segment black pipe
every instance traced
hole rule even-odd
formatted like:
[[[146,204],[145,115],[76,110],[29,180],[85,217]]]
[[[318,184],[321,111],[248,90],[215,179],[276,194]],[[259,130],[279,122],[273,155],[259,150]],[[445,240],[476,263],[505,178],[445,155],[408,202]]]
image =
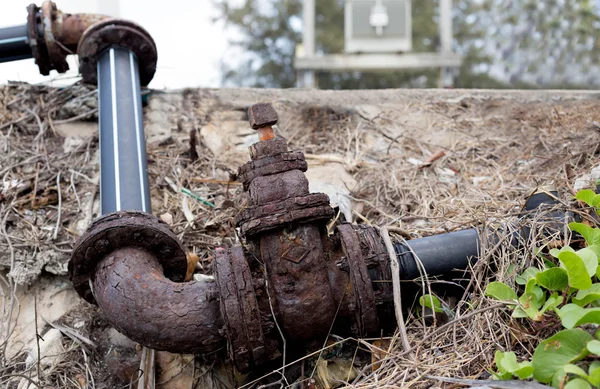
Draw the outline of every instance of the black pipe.
[[[9,27],[0,28],[0,63],[32,58],[32,52],[29,44],[27,24]]]
[[[134,54],[129,50],[113,46],[100,54],[97,67],[98,79],[99,111],[100,172],[101,211],[102,215],[122,210],[132,210],[151,213],[151,205],[147,171],[147,161],[143,122],[138,63]]]
[[[473,263],[478,259],[480,252],[480,238],[478,229],[473,228],[465,230],[410,240],[405,243],[397,241],[394,246],[401,270],[401,280],[411,280],[417,278],[424,274],[431,276],[447,274],[455,270],[465,270],[469,268],[469,262]],[[513,236],[510,241],[513,246],[518,246],[524,239],[527,240],[532,230],[526,221],[540,209],[554,206],[559,203],[557,190],[550,191],[542,191],[535,193],[527,199],[524,209],[527,213],[521,218],[522,224],[520,228],[509,233]],[[557,210],[544,214],[543,220],[552,222],[546,228],[548,234],[560,231],[564,223],[564,212]],[[490,235],[491,242],[496,244],[502,233],[498,231]],[[415,256],[421,261],[423,268],[419,269],[419,265]]]
[[[480,248],[479,233],[476,228],[426,237],[407,241],[406,244],[399,242],[395,243],[394,246],[401,270],[401,280],[412,280],[421,276],[422,273],[431,276],[446,274],[456,269],[468,269],[469,261],[478,258]],[[419,265],[415,257],[415,254],[421,262],[424,269],[419,270]]]

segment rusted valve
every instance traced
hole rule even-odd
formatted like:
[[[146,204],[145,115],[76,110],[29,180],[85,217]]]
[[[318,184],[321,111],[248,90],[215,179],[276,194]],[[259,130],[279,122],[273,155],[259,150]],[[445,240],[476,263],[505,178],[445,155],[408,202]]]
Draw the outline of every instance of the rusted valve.
[[[259,138],[260,142],[250,147],[251,161],[241,167],[238,176],[246,191],[248,205],[238,216],[236,221],[246,242],[244,249],[220,250],[217,255],[215,273],[221,296],[221,311],[226,325],[229,348],[238,368],[246,370],[278,355],[272,347],[282,341],[275,324],[281,329],[288,345],[303,348],[318,347],[335,321],[344,324],[348,333],[351,329],[357,335],[375,334],[378,329],[378,302],[385,320],[390,318],[391,285],[383,284],[373,291],[371,276],[377,281],[390,279],[387,253],[376,231],[369,227],[341,225],[333,238],[327,235],[325,224],[333,215],[328,196],[321,193],[309,193],[307,180],[303,172],[308,168],[302,152],[288,150],[287,142],[265,131]],[[277,122],[277,114],[270,103],[260,103],[249,108],[250,125],[254,128],[269,128]],[[248,290],[248,277],[230,277],[230,269],[252,277],[253,290]],[[260,330],[247,331],[259,322]],[[257,310],[260,314],[248,314]],[[261,335],[253,337],[251,332]]]

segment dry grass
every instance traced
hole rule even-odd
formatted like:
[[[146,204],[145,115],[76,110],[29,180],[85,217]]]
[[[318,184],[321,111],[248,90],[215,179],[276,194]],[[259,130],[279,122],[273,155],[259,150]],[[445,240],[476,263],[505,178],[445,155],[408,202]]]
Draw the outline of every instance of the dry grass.
[[[366,117],[352,107],[301,106],[282,99],[276,102],[282,118],[278,127],[293,147],[307,151],[310,163],[334,162],[354,176],[359,186],[350,188],[357,222],[390,226],[413,238],[479,226],[492,230],[502,225],[516,227],[526,196],[540,186],[553,185],[560,189],[561,209],[575,209],[571,200],[573,180],[598,164],[599,138],[597,123],[600,104],[592,100],[519,103],[501,99],[452,101],[435,98],[382,106],[377,115]],[[10,270],[3,289],[2,339],[6,342],[11,315],[18,313],[13,293],[17,283],[33,283],[42,270],[64,275],[66,262],[75,239],[97,214],[97,138],[83,138],[66,148],[64,139],[56,134],[56,123],[74,118],[96,121],[93,90],[82,86],[60,89],[14,84],[0,88],[0,239],[0,266]],[[396,335],[382,341],[331,338],[328,348],[306,357],[304,382],[316,377],[315,361],[337,347],[347,348],[339,354],[356,362],[357,375],[349,381],[350,387],[427,387],[440,384],[432,376],[482,378],[493,366],[493,351],[513,349],[525,358],[550,330],[511,320],[509,310],[482,296],[486,285],[493,278],[513,284],[515,275],[538,260],[533,251],[549,240],[537,232],[518,251],[507,244],[482,245],[482,259],[464,275],[464,298],[450,308],[448,317],[432,325],[424,322],[417,310],[407,308],[406,326],[409,351]],[[232,218],[237,211],[241,187],[230,181],[238,162],[230,153],[213,154],[200,139],[198,129],[212,119],[207,110],[236,110],[235,103],[210,100],[201,92],[187,91],[171,122],[172,136],[148,146],[150,177],[154,214],[171,216],[173,228],[187,247],[200,255],[201,272],[211,274],[212,249],[217,245],[232,245],[236,239]],[[79,378],[90,387],[103,387],[101,355],[88,355],[81,344],[68,340],[64,362],[50,374],[40,374],[41,386],[80,388]],[[8,361],[1,355],[0,386],[13,375],[28,374],[21,357]],[[199,138],[198,159],[190,153],[190,131]],[[214,204],[214,208],[181,193],[181,187]],[[373,353],[382,356],[376,371],[364,356]],[[418,284],[439,290],[440,280],[426,279]],[[420,167],[417,161],[426,162],[435,155],[437,160]],[[538,232],[545,221],[532,221]],[[509,229],[503,231],[504,241],[508,240]]]

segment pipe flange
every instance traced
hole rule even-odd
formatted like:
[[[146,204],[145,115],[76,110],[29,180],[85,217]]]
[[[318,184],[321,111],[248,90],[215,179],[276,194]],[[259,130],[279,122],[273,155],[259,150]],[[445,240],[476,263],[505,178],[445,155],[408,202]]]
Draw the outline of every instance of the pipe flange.
[[[69,53],[57,42],[57,25],[63,22],[56,21],[59,15],[55,2],[49,1],[44,1],[41,10],[41,21],[46,49],[48,54],[47,59],[52,69],[56,70],[60,73],[66,72],[69,68],[66,58]],[[60,15],[62,18],[62,13]]]
[[[357,328],[357,336],[364,337],[371,335],[376,334],[379,327],[376,306],[376,301],[369,272],[361,250],[361,241],[359,235],[352,225],[348,224],[344,224],[337,227],[340,237],[343,252],[348,264],[350,280],[354,297],[355,307],[355,316]]]
[[[244,190],[248,190],[248,188],[253,179],[257,177],[271,175],[292,170],[299,170],[306,173],[308,167],[303,153],[299,151],[294,152],[286,152],[276,155],[263,157],[246,163],[239,168],[238,173],[238,181],[242,182],[244,186]]]
[[[288,151],[288,146],[287,142],[284,138],[279,137],[269,140],[261,141],[257,143],[251,145],[249,148],[250,155],[252,160],[255,160],[264,157],[271,156],[283,153]]]
[[[334,212],[330,205],[329,198],[326,194],[320,193],[313,193],[305,196],[295,197],[278,202],[270,203],[263,205],[246,208],[236,217],[236,225],[240,227],[242,235],[249,236],[262,232],[280,227],[285,224],[294,223],[304,223],[313,221],[330,219],[334,214]]]
[[[97,84],[97,63],[100,53],[112,46],[117,46],[125,48],[133,52],[137,56],[140,74],[140,82],[142,86],[148,85],[155,74],[157,61],[157,49],[154,41],[148,32],[140,26],[130,21],[115,18],[111,18],[94,24],[85,31],[79,43],[77,51],[79,56],[80,66],[80,70],[84,82],[92,84]]]
[[[49,58],[43,34],[39,28],[42,24],[42,18],[40,8],[34,4],[30,4],[27,8],[28,12],[27,24],[28,30],[28,39],[33,58],[38,66],[39,70],[42,75],[49,75],[50,71],[52,68]]]
[[[238,370],[243,373],[250,371],[254,365],[260,365],[266,361],[268,353],[266,351],[265,338],[262,331],[260,313],[252,281],[251,273],[242,247],[237,246],[229,250],[222,248],[216,248],[214,266],[215,278],[220,294],[221,311],[226,330],[229,352]]]
[[[167,224],[149,214],[130,211],[122,211],[106,215],[94,221],[77,242],[68,265],[69,275],[75,290],[86,300],[91,303],[96,303],[90,286],[97,264],[108,254],[116,249],[127,247],[138,247],[143,248],[156,256],[158,262],[162,265],[165,276],[175,282],[183,282],[186,274],[187,262],[185,250]]]

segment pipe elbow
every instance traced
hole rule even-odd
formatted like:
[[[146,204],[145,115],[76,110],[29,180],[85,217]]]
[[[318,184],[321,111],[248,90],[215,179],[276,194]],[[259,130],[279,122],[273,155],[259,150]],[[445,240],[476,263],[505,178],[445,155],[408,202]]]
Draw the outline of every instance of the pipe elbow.
[[[225,345],[221,329],[223,325],[220,310],[217,286],[211,282],[196,282],[178,283],[170,280],[164,276],[162,267],[154,256],[143,248],[127,247],[113,250],[98,264],[93,283],[93,293],[107,320],[118,330],[133,340],[150,348],[180,353],[200,353],[204,354],[216,352]]]

